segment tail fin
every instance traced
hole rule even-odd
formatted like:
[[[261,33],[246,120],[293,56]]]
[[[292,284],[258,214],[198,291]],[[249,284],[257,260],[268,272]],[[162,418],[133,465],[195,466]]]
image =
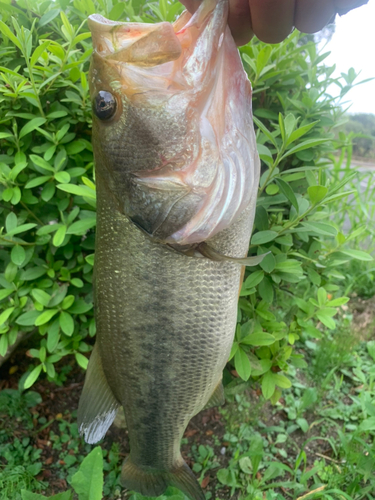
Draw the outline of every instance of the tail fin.
[[[179,489],[187,495],[192,500],[205,500],[205,496],[196,478],[191,470],[185,462],[179,468],[169,472],[149,471],[144,470],[133,463],[130,455],[123,466],[121,476],[121,482],[123,486],[130,490],[134,490],[146,496],[159,496],[164,493],[168,486],[173,486]]]

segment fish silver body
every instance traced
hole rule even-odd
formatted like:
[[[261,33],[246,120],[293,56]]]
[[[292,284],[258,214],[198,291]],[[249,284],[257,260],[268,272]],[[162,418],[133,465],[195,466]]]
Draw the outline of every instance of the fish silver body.
[[[90,360],[78,414],[79,427],[88,442],[96,442],[102,438],[113,420],[119,405],[123,406],[129,435],[131,452],[123,467],[122,482],[126,487],[151,496],[161,495],[170,484],[178,487],[194,500],[203,500],[204,496],[194,476],[181,457],[180,442],[189,420],[206,406],[219,403],[223,396],[221,382],[222,372],[230,352],[236,324],[238,294],[242,278],[242,267],[233,260],[246,257],[254,217],[259,170],[251,112],[251,88],[226,22],[228,0],[204,0],[195,15],[185,13],[173,24],[146,25],[135,23],[114,23],[96,15],[89,18],[95,48],[90,74],[90,92],[94,102],[93,139],[96,167],[97,201],[97,224],[94,285],[97,340]],[[203,243],[224,260],[212,260],[194,251]]]

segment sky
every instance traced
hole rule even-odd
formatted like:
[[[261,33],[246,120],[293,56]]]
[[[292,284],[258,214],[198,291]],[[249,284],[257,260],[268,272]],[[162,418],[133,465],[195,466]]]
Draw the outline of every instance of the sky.
[[[336,71],[335,76],[343,72],[347,73],[350,67],[353,67],[357,73],[361,71],[358,81],[370,78],[375,77],[375,0],[369,0],[368,4],[356,9],[341,17],[336,16],[336,30],[331,40],[325,48],[324,52],[331,51],[331,55],[324,61],[328,65],[336,64]],[[375,80],[354,88],[347,95],[345,100],[351,101],[353,104],[349,111],[351,113],[375,113]]]

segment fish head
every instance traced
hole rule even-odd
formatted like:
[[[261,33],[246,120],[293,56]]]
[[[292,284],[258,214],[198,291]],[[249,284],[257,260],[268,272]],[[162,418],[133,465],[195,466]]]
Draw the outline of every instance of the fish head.
[[[185,11],[173,24],[163,22],[155,24],[119,22],[110,21],[99,15],[90,15],[89,22],[94,48],[89,79],[93,113],[93,142],[98,183],[104,183],[117,201],[119,209],[150,236],[162,242],[185,245],[204,241],[231,224],[247,206],[256,193],[259,171],[251,113],[251,88],[227,24],[228,0],[203,0],[194,16]]]

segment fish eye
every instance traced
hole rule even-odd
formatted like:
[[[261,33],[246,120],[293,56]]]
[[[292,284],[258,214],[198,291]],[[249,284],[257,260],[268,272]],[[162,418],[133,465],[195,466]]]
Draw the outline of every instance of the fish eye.
[[[107,120],[111,118],[114,114],[116,110],[117,106],[116,100],[114,96],[110,92],[106,91],[99,91],[93,102],[93,110],[96,116],[101,120]]]

